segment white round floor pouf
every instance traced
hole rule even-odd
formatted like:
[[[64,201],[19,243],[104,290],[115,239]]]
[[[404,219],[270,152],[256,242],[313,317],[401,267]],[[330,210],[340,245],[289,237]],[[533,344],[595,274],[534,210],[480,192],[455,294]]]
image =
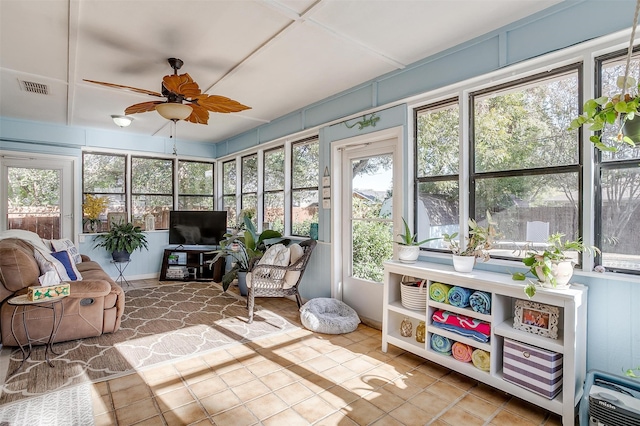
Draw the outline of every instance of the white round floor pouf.
[[[308,329],[316,332],[328,334],[339,334],[348,333],[354,331],[360,322],[358,315],[353,309],[341,301],[331,298],[316,298],[309,301],[300,308],[301,323]]]

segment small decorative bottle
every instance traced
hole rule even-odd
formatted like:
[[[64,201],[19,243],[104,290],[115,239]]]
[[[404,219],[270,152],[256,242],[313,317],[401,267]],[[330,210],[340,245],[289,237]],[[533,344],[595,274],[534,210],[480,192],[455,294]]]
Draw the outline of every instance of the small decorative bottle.
[[[412,325],[411,321],[407,318],[404,318],[402,322],[401,323],[400,332],[402,337],[411,337],[412,335]]]
[[[420,321],[416,329],[416,341],[421,343],[425,343],[426,338],[425,333],[426,335],[426,326],[424,321]]]

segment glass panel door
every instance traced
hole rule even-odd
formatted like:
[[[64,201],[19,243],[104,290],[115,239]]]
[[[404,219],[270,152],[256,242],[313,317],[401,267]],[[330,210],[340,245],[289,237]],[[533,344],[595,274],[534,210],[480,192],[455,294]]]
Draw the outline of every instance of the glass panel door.
[[[362,147],[347,147],[343,150],[342,171],[343,180],[342,191],[342,227],[343,231],[342,244],[342,298],[344,302],[355,309],[360,316],[380,323],[382,319],[382,283],[384,276],[383,262],[393,257],[393,198],[394,186],[393,171],[395,139],[373,143],[369,143]]]
[[[71,182],[72,161],[48,161],[16,157],[2,161],[2,172],[4,183],[2,193],[6,195],[2,201],[3,223],[2,229],[22,229],[37,233],[40,237],[47,239],[72,238],[73,232],[73,223],[72,204],[73,186]],[[69,182],[67,189],[62,182]]]

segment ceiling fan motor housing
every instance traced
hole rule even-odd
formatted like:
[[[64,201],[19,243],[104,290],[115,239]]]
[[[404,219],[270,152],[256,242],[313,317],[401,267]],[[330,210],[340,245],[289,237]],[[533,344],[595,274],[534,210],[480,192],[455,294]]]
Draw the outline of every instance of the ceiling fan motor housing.
[[[177,74],[177,70],[178,70],[182,67],[184,63],[181,59],[175,58],[168,58],[168,61],[172,69],[174,69],[174,74]]]

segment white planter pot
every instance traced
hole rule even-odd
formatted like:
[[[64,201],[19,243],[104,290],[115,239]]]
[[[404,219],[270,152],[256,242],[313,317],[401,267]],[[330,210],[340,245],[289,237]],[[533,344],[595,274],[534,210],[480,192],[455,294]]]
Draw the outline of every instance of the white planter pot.
[[[453,266],[456,271],[461,272],[467,273],[472,271],[476,260],[475,256],[463,256],[453,255]]]
[[[405,263],[415,263],[419,255],[420,250],[420,246],[415,246],[399,245],[398,254],[398,258],[400,262]]]
[[[555,262],[552,265],[552,274],[556,280],[556,284],[555,286],[548,280],[544,282],[540,281],[540,285],[545,288],[554,288],[559,289],[566,288],[570,287],[569,282],[573,274],[574,269],[572,261],[566,260],[567,261]],[[539,277],[541,274],[539,272]]]

